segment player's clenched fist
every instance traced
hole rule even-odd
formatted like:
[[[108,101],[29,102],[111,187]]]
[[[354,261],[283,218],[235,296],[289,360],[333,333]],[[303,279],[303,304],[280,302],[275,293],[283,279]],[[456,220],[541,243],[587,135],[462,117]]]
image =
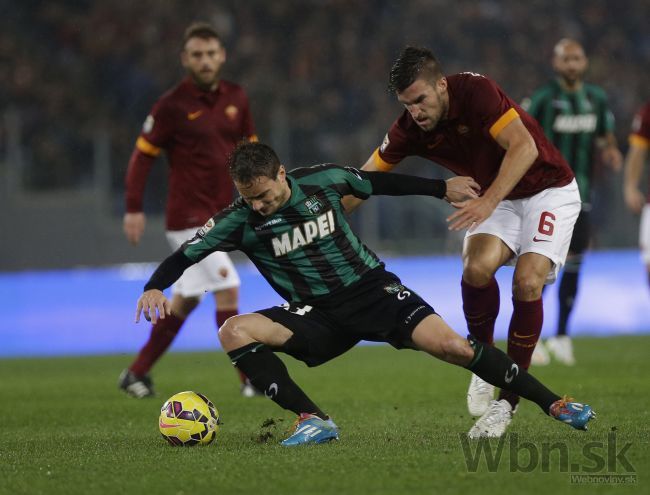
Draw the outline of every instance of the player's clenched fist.
[[[146,320],[155,324],[159,318],[164,319],[166,315],[171,315],[171,306],[169,301],[159,289],[152,289],[144,292],[138,300],[136,309],[135,322],[138,323],[140,319],[140,315],[143,314]]]

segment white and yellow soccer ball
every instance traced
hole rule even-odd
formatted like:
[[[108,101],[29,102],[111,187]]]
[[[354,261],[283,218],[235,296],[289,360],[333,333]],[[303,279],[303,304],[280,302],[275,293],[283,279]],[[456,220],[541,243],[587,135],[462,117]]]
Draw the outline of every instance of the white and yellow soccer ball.
[[[176,394],[171,397],[163,404],[159,418],[159,428],[163,437],[173,446],[191,446],[199,444],[206,445],[212,442],[218,433],[220,422],[218,411],[214,405],[205,395],[189,391],[185,391]]]

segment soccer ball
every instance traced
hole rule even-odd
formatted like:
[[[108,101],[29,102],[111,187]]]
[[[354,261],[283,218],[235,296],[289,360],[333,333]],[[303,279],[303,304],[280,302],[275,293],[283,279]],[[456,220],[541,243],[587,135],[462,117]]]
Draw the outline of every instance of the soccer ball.
[[[215,439],[220,423],[219,414],[213,403],[205,395],[189,391],[185,391],[176,394],[171,397],[163,404],[159,418],[159,428],[163,437],[173,446],[191,446],[199,444],[207,445]]]

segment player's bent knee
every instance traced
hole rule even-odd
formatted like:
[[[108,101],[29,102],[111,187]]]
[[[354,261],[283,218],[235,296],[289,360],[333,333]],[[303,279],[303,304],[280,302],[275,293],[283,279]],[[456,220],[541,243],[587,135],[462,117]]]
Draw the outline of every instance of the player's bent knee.
[[[222,346],[225,350],[236,348],[243,344],[250,339],[246,330],[246,319],[244,315],[237,315],[227,319],[223,325],[219,328],[218,335]]]

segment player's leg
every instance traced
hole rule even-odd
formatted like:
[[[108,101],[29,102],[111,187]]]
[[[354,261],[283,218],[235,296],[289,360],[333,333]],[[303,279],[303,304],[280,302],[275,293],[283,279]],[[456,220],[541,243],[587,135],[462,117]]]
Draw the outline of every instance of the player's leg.
[[[283,408],[299,415],[294,433],[282,443],[287,446],[309,443],[321,443],[338,438],[338,429],[331,419],[310,399],[290,377],[284,363],[273,352],[278,351],[287,353],[311,366],[316,366],[346,351],[357,343],[358,339],[343,337],[337,340],[322,319],[313,314],[308,315],[311,309],[308,305],[295,307],[287,305],[283,308],[275,307],[252,314],[241,315],[230,318],[220,329],[219,336],[223,347],[236,367],[245,373],[255,387]]]
[[[568,253],[559,285],[558,292],[559,313],[556,336],[547,339],[546,347],[557,360],[566,365],[575,365],[572,342],[568,334],[568,322],[574,307],[579,287],[579,277],[584,255],[588,247],[590,236],[590,224],[589,211],[583,208],[579,215],[574,228]]]
[[[526,200],[518,200],[512,202],[522,216],[520,257],[518,257],[513,278],[513,312],[508,332],[508,354],[520,368],[528,369],[535,346],[541,333],[543,321],[543,312],[542,291],[545,283],[553,282],[565,262],[575,223],[580,211],[580,198],[575,180],[570,184],[560,188],[550,188]],[[502,391],[498,400],[506,409],[509,405],[514,411],[518,403],[518,397],[510,391]]]
[[[639,244],[641,257],[646,269],[648,285],[650,289],[650,203],[647,203],[644,207],[641,214],[639,236]]]
[[[411,339],[417,348],[449,363],[463,366],[493,385],[510,390],[536,403],[544,413],[568,423],[577,429],[586,429],[586,423],[594,416],[590,406],[576,403],[567,403],[518,365],[504,353],[496,347],[482,343],[471,336],[467,341],[461,337],[448,326],[441,317],[436,314],[428,316],[418,323],[411,335]],[[496,435],[492,423],[479,420],[470,432],[470,437],[499,436],[504,432]]]
[[[239,294],[239,287],[233,287],[225,289],[218,290],[213,293],[215,301],[215,321],[218,329],[221,328],[230,317],[236,316],[239,312],[238,308]],[[252,385],[245,375],[237,369],[240,382],[241,392],[244,397],[252,397],[260,394]]]
[[[507,202],[502,202],[492,216],[479,226],[478,230],[466,236],[463,251],[463,277],[461,282],[464,314],[467,322],[469,333],[481,342],[492,345],[495,322],[499,312],[500,304],[499,288],[494,275],[497,269],[508,262],[513,256],[513,252],[517,247],[514,243],[519,220],[511,211]],[[473,374],[467,392],[467,405],[469,413],[474,416],[482,416],[486,411],[494,394],[494,387]],[[507,244],[503,239],[513,239]]]
[[[469,236],[465,239],[462,256],[463,260],[463,271],[461,284],[464,314],[467,322],[468,330],[477,340],[491,345],[493,341],[494,325],[499,312],[500,300],[499,288],[494,275],[499,267],[505,264],[514,254],[500,238],[490,234],[477,234]]]
[[[239,289],[241,282],[235,267],[227,252],[215,252],[204,259],[200,264],[202,271],[202,280],[201,285],[202,289],[213,293],[215,304],[215,321],[218,329],[225,323],[227,319],[239,313]],[[252,397],[260,394],[250,383],[242,372],[238,370],[241,394],[245,397]]]

